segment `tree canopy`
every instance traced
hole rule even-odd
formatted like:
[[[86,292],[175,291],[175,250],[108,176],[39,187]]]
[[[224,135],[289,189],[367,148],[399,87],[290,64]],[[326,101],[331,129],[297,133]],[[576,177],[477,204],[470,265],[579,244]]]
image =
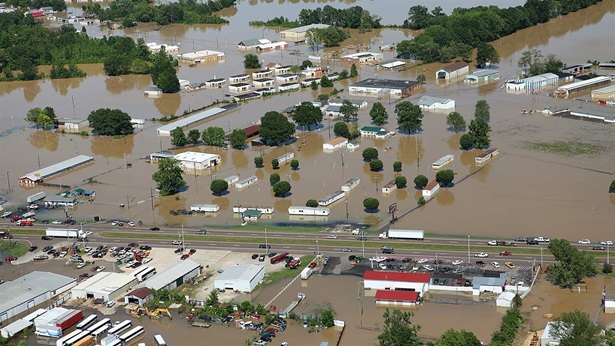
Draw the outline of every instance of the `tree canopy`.
[[[280,181],[273,185],[273,189],[275,197],[285,197],[290,191],[292,187],[291,186],[289,182],[285,181]]]
[[[93,111],[88,115],[88,120],[94,134],[99,135],[111,136],[133,134],[133,128],[131,122],[131,117],[126,113],[118,109],[101,108]]]
[[[264,162],[263,157],[259,156],[257,157],[255,157],[254,160],[255,166],[258,168],[262,168]]]
[[[210,185],[210,189],[214,195],[220,196],[224,192],[228,191],[228,183],[226,180],[222,179],[216,179],[212,181]]]
[[[201,134],[199,130],[197,129],[190,129],[186,137],[189,144],[197,144],[201,136]]]
[[[384,124],[385,124],[388,119],[388,113],[383,105],[379,102],[375,102],[372,107],[370,111],[370,117],[375,125],[380,126]]]
[[[427,177],[423,175],[419,175],[415,177],[413,181],[416,187],[420,188],[424,188],[428,183],[429,181]]]
[[[489,147],[490,141],[489,133],[491,129],[488,123],[481,118],[472,119],[469,126],[469,135],[473,136],[474,142],[474,146],[480,149]]]
[[[596,262],[595,258],[590,254],[585,251],[579,251],[576,247],[572,246],[568,240],[564,239],[551,239],[548,246],[549,250],[558,263],[547,266],[547,279],[557,286],[564,287],[570,287],[574,284],[581,282],[584,278],[596,275],[597,271],[595,266]]]
[[[230,136],[229,140],[232,147],[239,150],[244,149],[246,144],[247,138],[247,136],[245,130],[241,129],[234,129]]]
[[[310,199],[306,202],[306,206],[309,207],[318,207],[319,205],[318,201],[314,199]]]
[[[224,130],[220,127],[215,127],[211,126],[204,130],[201,135],[203,141],[205,145],[209,146],[222,147],[225,145],[226,136]]]
[[[449,329],[444,333],[441,336],[436,345],[437,346],[480,346],[482,345],[476,335],[471,332],[464,330],[458,331],[453,329]]]
[[[312,102],[302,102],[300,105],[296,106],[295,111],[293,114],[293,119],[298,125],[303,127],[307,126],[309,132],[311,130],[310,125],[316,125],[322,122],[323,117],[322,112],[318,107],[314,106]]]
[[[365,161],[371,161],[378,158],[378,151],[376,148],[372,147],[367,147],[369,148],[364,149],[362,153],[362,156]]]
[[[489,122],[490,120],[490,107],[487,101],[485,100],[478,100],[475,105],[475,111],[474,115],[475,119],[479,119],[479,118],[485,121],[485,122]]]
[[[600,337],[601,327],[593,322],[588,314],[577,310],[569,312],[565,312],[554,321],[554,327],[551,335],[552,335],[560,339],[560,346],[589,346],[600,345],[603,338]]]
[[[268,111],[261,119],[261,125],[260,134],[262,139],[268,144],[277,146],[289,140],[295,134],[295,128],[293,124],[289,122],[287,118],[279,112],[273,111]]]
[[[454,179],[455,173],[451,170],[446,169],[448,170],[443,170],[436,173],[436,181],[445,187],[451,184]]]
[[[162,196],[172,195],[179,191],[179,189],[186,185],[186,183],[182,177],[182,170],[177,159],[170,158],[161,158],[158,163],[158,170],[153,174],[152,178],[157,184],[157,188]]]
[[[396,172],[401,172],[402,170],[402,162],[400,161],[395,161],[393,164],[393,171]]]
[[[269,178],[270,184],[272,186],[276,185],[275,184],[281,180],[280,175],[276,173],[272,173]]]
[[[334,126],[334,134],[337,136],[348,138],[350,137],[350,134],[347,123],[343,122],[336,122]]]
[[[399,130],[405,132],[411,133],[415,133],[421,129],[422,123],[423,113],[419,106],[413,104],[409,101],[403,101],[396,104],[395,108],[395,112],[397,115],[397,121]]]
[[[357,118],[358,116],[358,107],[353,104],[348,100],[344,100],[341,105],[340,108],[341,117],[343,121],[348,122]]]
[[[298,170],[299,166],[299,161],[295,159],[293,159],[292,161],[291,159],[290,165],[293,171],[294,170]]]
[[[613,180],[610,185],[609,188],[609,193],[615,193],[615,180]]]
[[[43,109],[37,107],[29,110],[26,115],[26,120],[35,124],[39,127],[45,130],[49,130],[58,124],[57,117],[53,108],[47,107]]]
[[[368,197],[363,200],[363,205],[365,209],[371,211],[378,210],[379,206],[379,200],[375,198]]]
[[[420,326],[411,323],[411,318],[415,315],[409,311],[403,312],[399,310],[394,310],[390,311],[387,307],[383,315],[384,319],[383,331],[378,336],[379,346],[418,346],[423,344],[418,336],[418,332],[420,331]]]
[[[261,68],[261,63],[257,55],[255,54],[249,53],[251,54],[246,54],[244,57],[244,67],[247,69],[254,69]]]
[[[548,54],[545,58],[540,50],[532,49],[533,50],[524,51],[518,61],[518,67],[528,76],[533,76],[546,73],[557,73],[564,67],[564,63],[553,54]]]
[[[383,163],[382,161],[378,159],[374,159],[369,162],[370,168],[371,171],[376,172],[381,171],[383,167]]]
[[[471,149],[475,142],[475,138],[470,134],[463,134],[460,138],[460,146],[463,150],[467,150]]]
[[[403,176],[396,176],[394,180],[395,184],[398,189],[405,188],[407,185],[407,179]]]
[[[496,64],[500,62],[500,57],[498,53],[492,45],[485,43],[480,42],[477,46],[476,66],[483,67],[489,64]]]
[[[171,139],[171,144],[178,147],[182,147],[186,145],[188,142],[188,140],[186,136],[181,127],[176,127],[176,128],[170,131]]]
[[[447,119],[447,124],[452,131],[457,132],[461,132],[465,131],[466,127],[466,123],[465,120],[461,114],[457,112],[452,112],[448,114]]]

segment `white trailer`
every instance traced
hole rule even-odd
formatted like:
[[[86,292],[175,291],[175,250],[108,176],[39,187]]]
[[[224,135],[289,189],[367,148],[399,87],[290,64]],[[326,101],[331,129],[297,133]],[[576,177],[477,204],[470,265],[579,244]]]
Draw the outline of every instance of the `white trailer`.
[[[311,276],[313,271],[312,268],[308,267],[305,267],[300,274],[300,276],[302,280],[306,280]]]
[[[379,239],[403,239],[420,240],[424,240],[424,230],[407,230],[393,229],[389,229],[388,232],[384,232],[379,235]]]
[[[26,198],[27,203],[33,203],[39,200],[43,199],[47,197],[47,194],[44,192],[39,192]]]
[[[321,207],[316,207],[294,206],[289,206],[288,211],[289,215],[297,215],[320,216],[327,216],[331,213],[329,208]]]
[[[211,204],[192,204],[190,210],[193,212],[217,212],[221,209],[219,205]]]
[[[76,229],[54,229],[48,228],[46,231],[46,236],[56,237],[77,238],[85,238],[87,237],[87,233]]]

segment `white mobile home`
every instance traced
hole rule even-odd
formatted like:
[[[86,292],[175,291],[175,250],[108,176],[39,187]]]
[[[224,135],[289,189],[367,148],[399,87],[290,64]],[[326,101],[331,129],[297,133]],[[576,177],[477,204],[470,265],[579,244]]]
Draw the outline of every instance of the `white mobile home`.
[[[291,206],[288,210],[289,215],[295,215],[318,216],[327,216],[331,213],[329,208],[319,207],[313,207],[295,206]]]
[[[206,213],[204,212],[214,213],[218,212],[220,210],[220,206],[219,205],[211,204],[192,204],[190,208],[191,212],[199,212]]]
[[[319,205],[322,206],[327,206],[341,199],[345,196],[345,192],[341,191],[337,191],[333,193],[326,196],[318,201]]]
[[[432,169],[436,170],[440,169],[453,162],[454,160],[454,155],[449,154],[442,157],[433,163],[432,164]]]
[[[258,177],[256,176],[252,176],[236,183],[235,186],[238,189],[242,189],[250,186],[254,184],[258,181]]]
[[[439,183],[435,180],[432,180],[422,191],[422,197],[427,200],[433,197],[439,189],[440,187]]]
[[[360,179],[358,178],[351,178],[351,179],[341,186],[341,190],[345,192],[350,192],[360,184]]]

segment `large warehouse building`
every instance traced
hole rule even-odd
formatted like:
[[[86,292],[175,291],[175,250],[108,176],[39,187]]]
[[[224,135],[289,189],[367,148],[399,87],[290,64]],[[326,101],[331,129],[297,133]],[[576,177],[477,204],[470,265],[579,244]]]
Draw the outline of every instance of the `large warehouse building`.
[[[131,275],[109,272],[100,272],[89,279],[81,283],[72,289],[72,293],[75,298],[87,299],[86,298],[102,299],[106,302],[115,300],[120,296],[124,294],[133,286],[137,283],[137,279]]]
[[[49,300],[67,291],[76,285],[76,279],[53,273],[34,271],[18,279],[0,284],[0,322],[5,321],[48,301]]]
[[[238,265],[227,268],[214,282],[215,288],[219,290],[223,290],[230,289],[234,291],[246,292],[250,292],[263,280],[265,271],[264,270],[264,266],[260,265],[248,264],[250,265]]]
[[[375,271],[367,270],[364,274],[364,286],[366,290],[393,290],[414,291],[419,293],[421,297],[429,290],[431,275],[426,273],[405,273],[393,272]]]
[[[187,259],[182,261],[162,272],[155,275],[149,279],[141,283],[138,287],[147,287],[153,290],[169,289],[170,290],[182,285],[186,281],[199,275],[200,275],[202,266],[198,263],[189,259]]]

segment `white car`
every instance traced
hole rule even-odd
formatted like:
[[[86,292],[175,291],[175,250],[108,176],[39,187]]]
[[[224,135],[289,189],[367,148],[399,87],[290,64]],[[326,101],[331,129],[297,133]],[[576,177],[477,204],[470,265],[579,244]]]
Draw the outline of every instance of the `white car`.
[[[425,263],[429,261],[428,259],[422,258],[420,259],[418,259],[417,262],[419,264]]]
[[[497,245],[497,241],[496,240],[492,240],[487,243],[487,244],[491,246],[495,246]]]
[[[580,244],[591,244],[591,241],[588,239],[583,239],[577,242]]]
[[[383,263],[379,263],[379,267],[384,270],[388,269],[387,268],[387,265]]]
[[[59,257],[64,258],[68,253],[66,251],[62,251],[59,256]]]
[[[452,265],[462,265],[464,262],[460,260],[456,260],[452,262]]]
[[[83,268],[86,264],[85,262],[82,262],[78,264],[76,268],[79,269]]]
[[[108,308],[112,308],[115,304],[115,301],[109,301],[106,303],[106,307]]]
[[[106,269],[105,266],[100,266],[95,270],[98,272],[100,272]]]
[[[424,265],[423,268],[428,271],[432,271],[435,269],[430,265]]]
[[[473,256],[476,257],[483,258],[487,258],[488,256],[488,254],[483,252],[479,253],[477,253]]]
[[[613,244],[613,242],[611,241],[605,241],[601,242],[601,245],[603,245],[607,246],[605,245],[612,246]]]
[[[61,221],[55,220],[51,222],[52,224],[57,225],[61,225],[62,223]]]
[[[500,268],[500,264],[497,262],[492,262],[491,265],[495,268]]]
[[[182,242],[178,240],[176,240],[172,242],[172,245],[182,245]]]
[[[325,238],[328,239],[336,239],[339,238],[335,235],[329,235]]]
[[[130,221],[129,220],[128,225],[131,227],[136,227],[136,224],[134,222]]]
[[[92,252],[92,247],[87,247],[83,250],[85,251],[83,252],[90,253],[91,250]]]
[[[149,257],[145,258],[142,262],[143,264],[150,263],[148,262],[152,261],[153,258]]]

